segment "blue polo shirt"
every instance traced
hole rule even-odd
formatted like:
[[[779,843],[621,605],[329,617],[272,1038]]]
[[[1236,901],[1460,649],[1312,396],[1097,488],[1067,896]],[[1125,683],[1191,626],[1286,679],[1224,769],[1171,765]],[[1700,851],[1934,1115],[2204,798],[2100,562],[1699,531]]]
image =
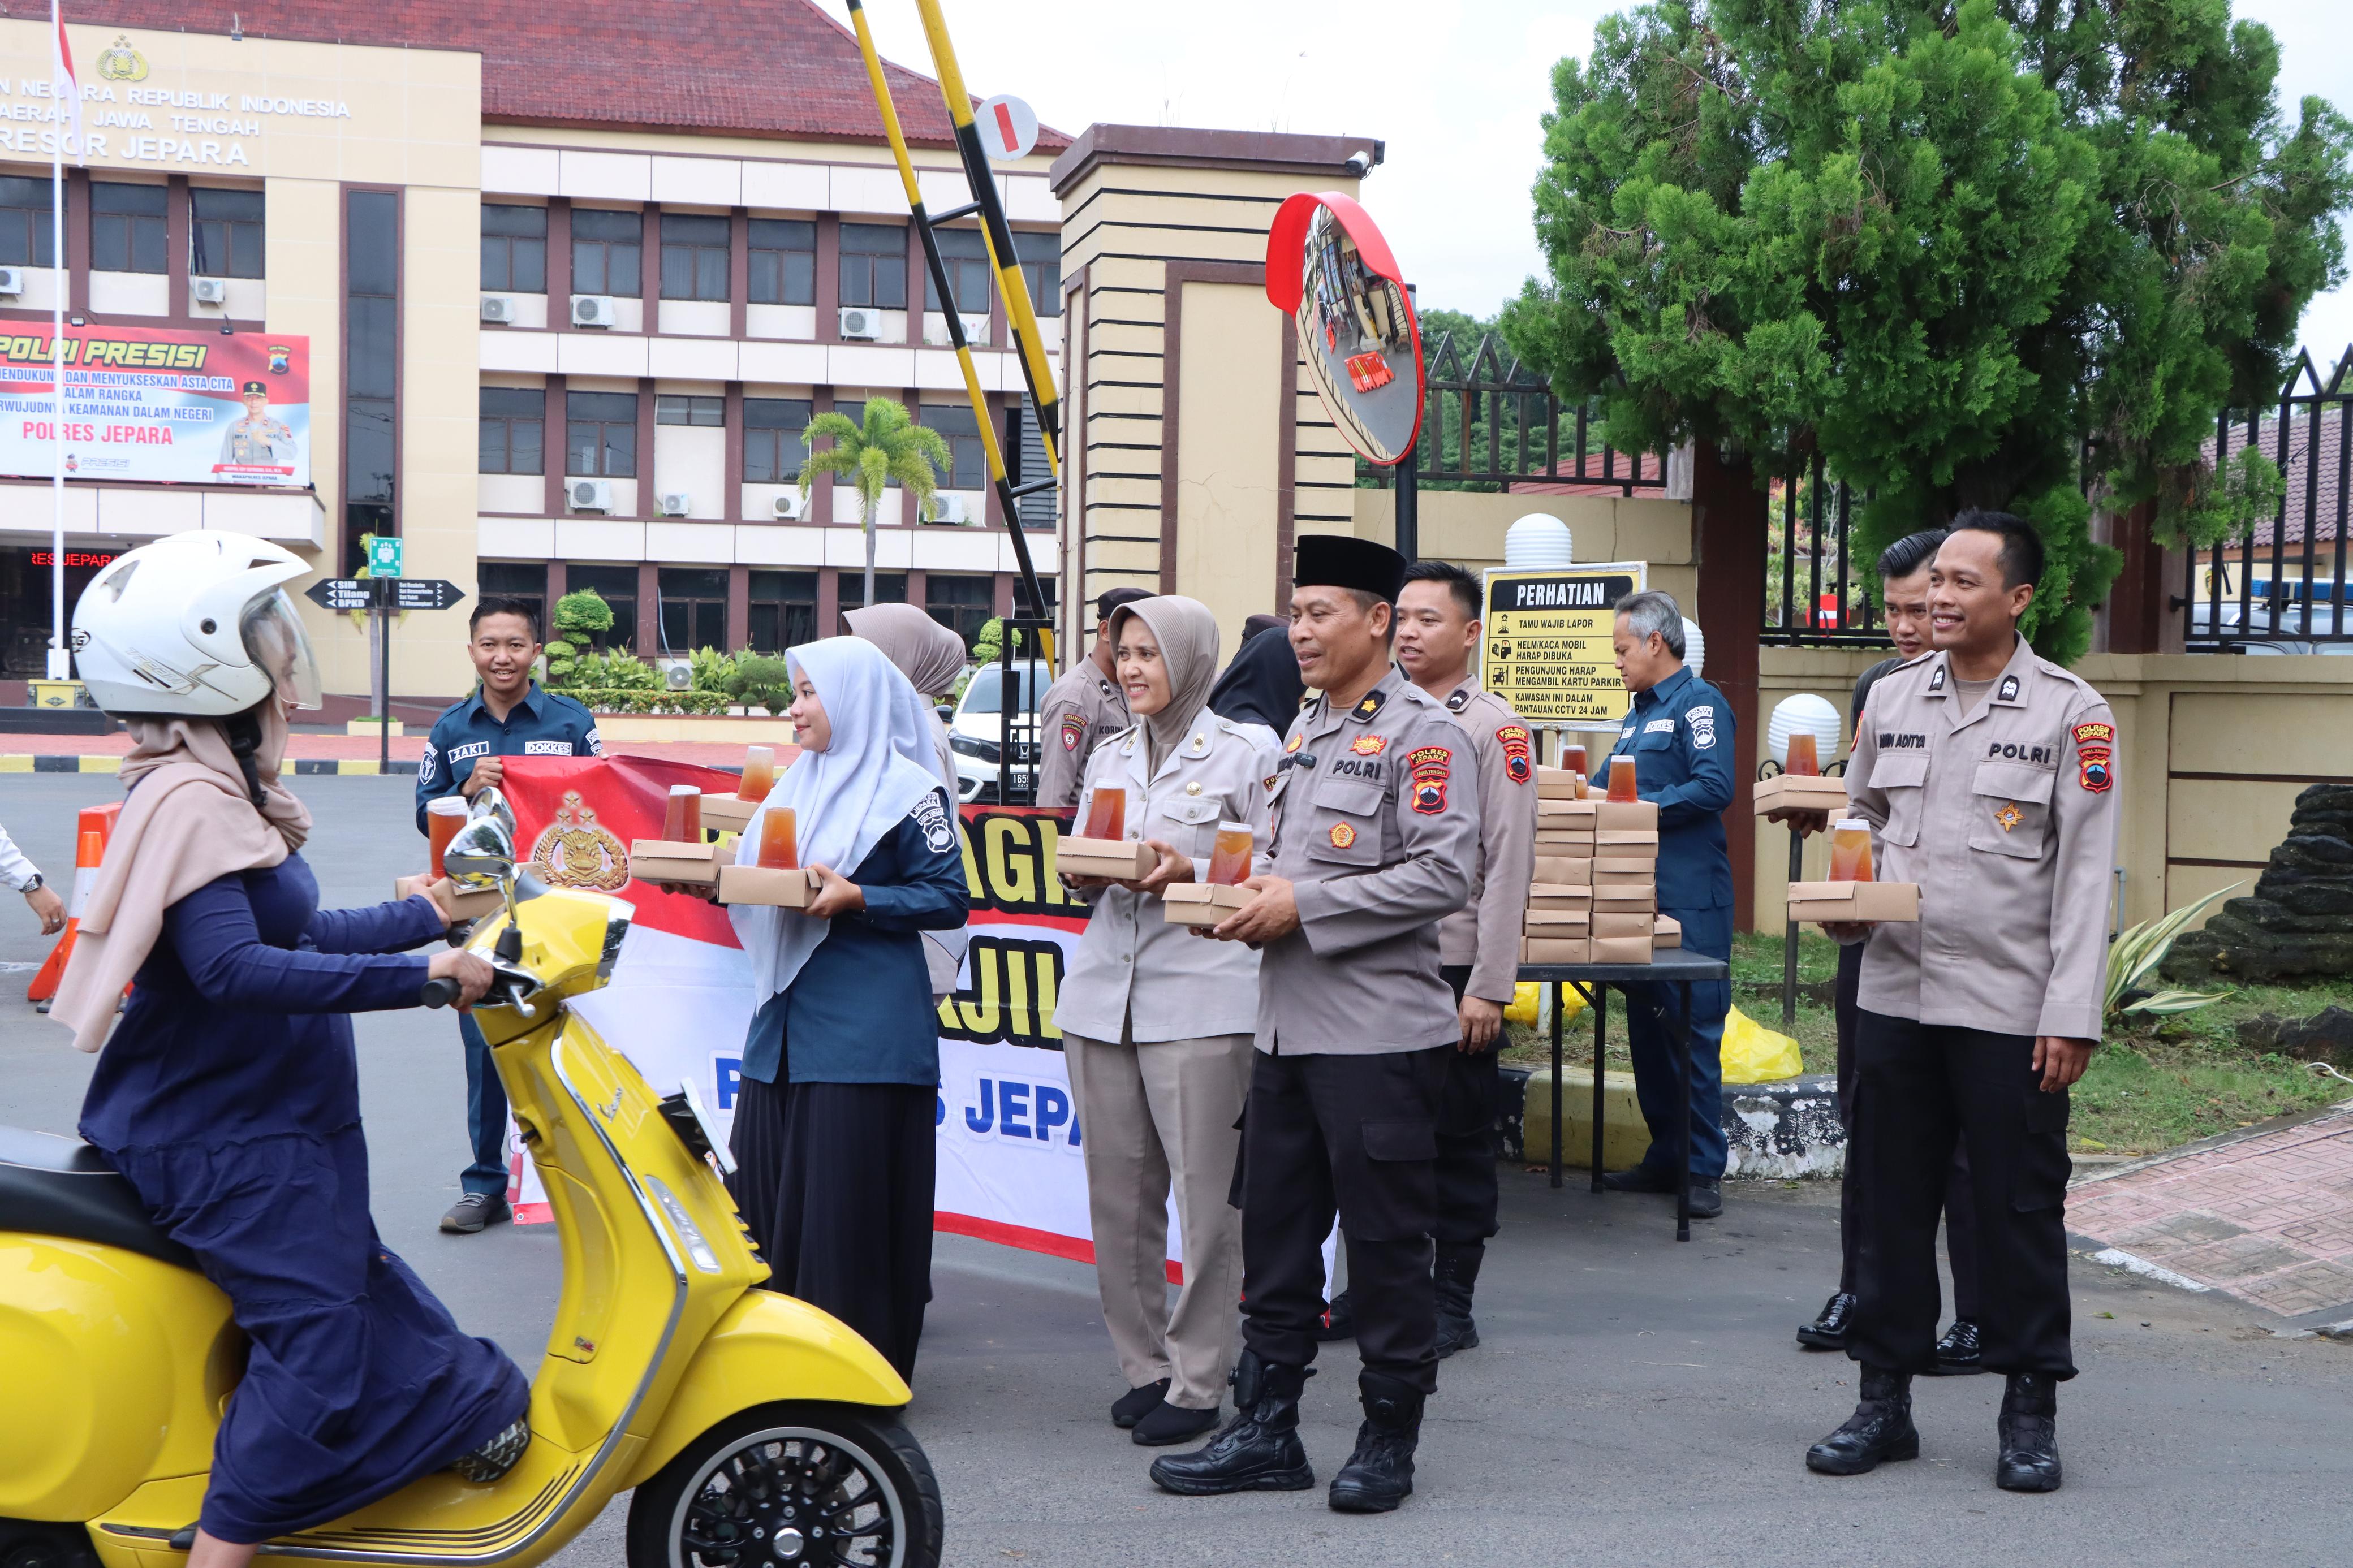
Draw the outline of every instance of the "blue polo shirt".
[[[485,707],[479,684],[473,695],[446,709],[434,724],[419,764],[416,795],[416,820],[418,832],[426,832],[426,805],[431,799],[459,794],[478,758],[486,756],[543,755],[568,756],[602,755],[595,718],[582,704],[568,697],[545,691],[533,681],[501,722]]]
[[[1662,910],[1728,909],[1734,899],[1723,813],[1736,796],[1733,761],[1737,745],[1732,711],[1722,693],[1684,668],[1648,691],[1638,693],[1610,755],[1630,754],[1636,759],[1638,797],[1658,803],[1661,843],[1657,878],[1658,903]],[[1605,758],[1595,783],[1606,784],[1610,765]]]

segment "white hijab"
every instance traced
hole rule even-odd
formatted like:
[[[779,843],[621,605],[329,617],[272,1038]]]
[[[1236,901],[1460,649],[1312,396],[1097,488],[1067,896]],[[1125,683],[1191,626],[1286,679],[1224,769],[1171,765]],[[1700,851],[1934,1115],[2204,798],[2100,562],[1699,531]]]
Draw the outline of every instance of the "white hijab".
[[[804,752],[781,776],[739,840],[737,864],[754,864],[765,812],[782,806],[794,809],[799,864],[824,864],[846,877],[940,784],[931,760],[912,761],[898,737],[901,692],[913,699],[913,688],[875,645],[855,637],[834,637],[802,646],[786,655],[796,678],[806,676],[819,694],[832,730],[824,752]],[[752,964],[760,1005],[788,988],[829,931],[828,922],[774,907],[732,905],[729,917]]]

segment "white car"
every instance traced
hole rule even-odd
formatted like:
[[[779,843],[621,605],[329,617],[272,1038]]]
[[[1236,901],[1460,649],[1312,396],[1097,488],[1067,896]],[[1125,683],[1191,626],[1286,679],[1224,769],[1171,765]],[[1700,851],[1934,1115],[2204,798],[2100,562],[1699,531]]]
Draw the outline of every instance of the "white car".
[[[1004,668],[994,662],[975,669],[948,724],[951,749],[955,756],[960,802],[993,802],[999,799]],[[1013,788],[1026,795],[1037,758],[1036,723],[1043,695],[1053,680],[1052,671],[1041,663],[1016,668],[1019,702],[1029,721],[1030,734],[1018,738],[1019,751],[1013,760]]]

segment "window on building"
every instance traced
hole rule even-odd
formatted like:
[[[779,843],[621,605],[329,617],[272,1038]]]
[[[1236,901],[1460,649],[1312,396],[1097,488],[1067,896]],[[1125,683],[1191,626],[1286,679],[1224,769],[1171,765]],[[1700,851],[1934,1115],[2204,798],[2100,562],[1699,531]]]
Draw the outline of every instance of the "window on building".
[[[541,293],[545,291],[547,211],[540,206],[485,204],[482,208],[480,289],[488,290]]]
[[[1060,266],[1060,244],[1058,233],[1016,232],[1013,244],[1028,288],[1034,314],[1040,318],[1058,317],[1061,312]]]
[[[749,301],[754,303],[813,306],[816,260],[816,224],[808,220],[752,219],[749,223]]]
[[[659,425],[722,427],[724,423],[724,398],[720,395],[657,394],[656,420]]]
[[[861,570],[844,568],[838,573],[838,609],[842,613],[860,607],[866,603],[863,593],[863,574]],[[874,603],[906,603],[906,577],[904,574],[877,573],[875,579]]]
[[[580,477],[635,478],[637,458],[637,395],[626,393],[566,392],[566,475]]]
[[[787,484],[796,482],[807,452],[803,434],[813,414],[809,399],[744,398],[744,483]]]
[[[754,651],[773,654],[815,640],[818,580],[815,572],[754,571],[749,573],[748,645]]]
[[[257,279],[263,277],[265,195],[258,191],[197,187],[192,190],[191,269],[196,275]]]
[[[94,270],[161,274],[167,270],[167,188],[162,185],[93,182],[91,187],[91,266]]]
[[[595,591],[613,612],[613,625],[607,632],[592,637],[592,647],[598,651],[612,649],[635,650],[637,637],[638,569],[633,565],[587,565],[575,563],[567,566],[566,592]]]
[[[659,572],[661,652],[679,658],[702,647],[723,648],[726,644],[726,608],[729,572],[724,568],[661,568]]]
[[[988,482],[986,453],[973,410],[966,404],[926,405],[918,413],[918,422],[940,434],[949,446],[954,459],[949,469],[938,470],[941,488],[958,489],[982,489]]]
[[[346,192],[345,247],[344,550],[347,572],[356,570],[361,561],[361,536],[396,532],[395,418],[399,353],[397,324],[400,244],[399,197],[385,191]]]
[[[964,575],[934,572],[927,574],[924,608],[934,620],[956,632],[969,648],[976,640],[983,626],[994,614],[994,578],[987,575]]]
[[[729,281],[730,220],[724,216],[666,214],[660,216],[660,298],[724,301],[730,299]]]
[[[573,268],[572,289],[575,293],[638,298],[641,293],[641,253],[644,222],[640,213],[575,207],[570,214]]]
[[[840,226],[839,303],[844,306],[862,306],[887,309],[906,308],[906,231],[904,226],[845,223]]]
[[[542,389],[485,387],[480,388],[480,472],[486,474],[543,474],[544,393]]]
[[[544,563],[515,563],[482,561],[478,563],[478,589],[482,597],[507,597],[526,602],[538,618],[541,639],[544,641],[547,633],[545,601],[548,571]]]
[[[990,267],[985,240],[979,229],[939,229],[934,236],[960,315],[986,315],[990,308]],[[935,281],[927,275],[925,288],[927,310],[943,310]]]
[[[46,267],[53,265],[52,184],[48,177],[0,176],[0,264]]]

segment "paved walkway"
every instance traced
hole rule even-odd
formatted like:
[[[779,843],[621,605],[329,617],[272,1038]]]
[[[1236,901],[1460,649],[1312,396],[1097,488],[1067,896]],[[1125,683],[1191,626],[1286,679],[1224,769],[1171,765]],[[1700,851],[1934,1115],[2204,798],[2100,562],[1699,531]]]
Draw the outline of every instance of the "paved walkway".
[[[2069,1229],[2107,1244],[2115,1255],[2101,1258],[2200,1289],[2217,1290],[2287,1318],[2326,1323],[2353,1318],[2353,1100],[2294,1125],[2210,1142],[2085,1184],[2068,1197]]]

